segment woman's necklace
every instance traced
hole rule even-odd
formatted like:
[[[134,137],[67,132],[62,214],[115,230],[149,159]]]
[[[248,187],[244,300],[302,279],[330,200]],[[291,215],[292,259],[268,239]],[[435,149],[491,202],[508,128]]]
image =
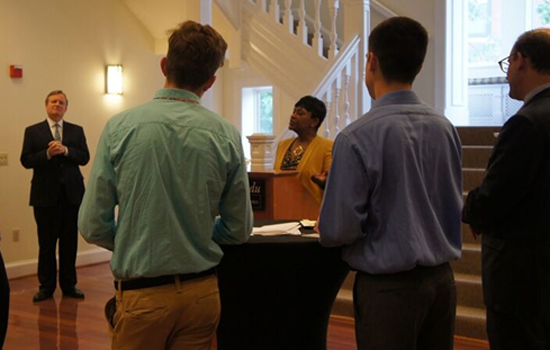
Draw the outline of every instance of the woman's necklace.
[[[304,152],[304,147],[302,145],[298,145],[292,152],[293,156],[296,157],[297,157],[303,154]]]

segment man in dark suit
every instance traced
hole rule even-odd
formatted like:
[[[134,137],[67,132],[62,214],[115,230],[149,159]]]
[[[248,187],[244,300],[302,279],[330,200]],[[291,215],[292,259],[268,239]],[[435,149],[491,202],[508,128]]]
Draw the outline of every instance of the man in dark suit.
[[[469,192],[463,212],[463,221],[469,224],[473,234],[482,234],[482,271],[484,298],[487,309],[487,333],[492,350],[508,349],[541,350],[550,350],[550,28],[528,31],[519,37],[508,57],[499,62],[502,70],[507,73],[507,79],[510,85],[510,97],[524,101],[522,108],[506,122],[501,131],[489,161],[486,176],[481,186]]]
[[[76,287],[77,279],[75,265],[78,239],[77,226],[78,211],[84,192],[84,182],[79,167],[87,164],[89,160],[89,153],[83,128],[77,125],[62,121],[68,106],[68,99],[60,89],[48,94],[45,101],[48,118],[44,121],[26,128],[20,162],[27,169],[33,169],[33,176],[31,188],[30,204],[34,209],[34,214],[38,229],[39,251],[38,268],[39,290],[32,299],[36,303],[52,297],[56,287],[56,246],[59,239],[59,283],[64,296],[80,299],[84,298],[84,294]]]

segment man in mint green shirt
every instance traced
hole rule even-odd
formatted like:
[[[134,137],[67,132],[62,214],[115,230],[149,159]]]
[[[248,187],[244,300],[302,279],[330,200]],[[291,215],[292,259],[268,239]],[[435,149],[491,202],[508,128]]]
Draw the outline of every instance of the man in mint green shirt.
[[[111,267],[117,286],[116,311],[110,320],[113,349],[209,349],[218,323],[220,308],[217,280],[213,270],[219,263],[223,254],[218,244],[238,244],[246,242],[252,229],[252,214],[247,173],[239,133],[229,122],[200,105],[200,98],[214,83],[216,70],[222,66],[227,45],[222,37],[210,26],[188,21],[183,23],[170,35],[168,55],[161,60],[161,68],[166,78],[165,88],[157,92],[152,101],[120,113],[109,120],[101,136],[88,185],[79,216],[79,228],[86,241],[113,251]]]

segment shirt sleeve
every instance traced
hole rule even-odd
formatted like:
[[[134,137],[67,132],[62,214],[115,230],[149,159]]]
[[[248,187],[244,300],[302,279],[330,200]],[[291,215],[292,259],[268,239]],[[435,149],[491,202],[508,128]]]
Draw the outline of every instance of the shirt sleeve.
[[[463,221],[482,231],[495,228],[498,223],[513,214],[519,204],[532,189],[540,166],[540,153],[543,148],[541,138],[531,121],[523,116],[515,116],[504,125],[490,158],[486,176],[480,186],[469,193],[463,211]]]
[[[366,169],[359,154],[357,149],[346,135],[339,133],[333,146],[332,161],[318,224],[320,235],[320,242],[322,246],[331,247],[351,244],[365,235],[364,230],[368,214],[367,210],[369,201],[369,184]]]
[[[226,184],[222,196],[219,207],[219,216],[216,217],[213,236],[214,241],[219,244],[240,244],[245,242],[249,239],[253,226],[253,216],[250,198],[250,191],[245,159],[240,142],[236,146],[231,148],[233,154],[232,157],[235,161],[230,162],[234,165],[228,175]]]
[[[37,146],[36,146],[34,141],[36,138],[31,127],[25,129],[23,145],[20,160],[22,165],[27,169],[35,168],[46,164],[50,158],[47,154],[47,148],[37,150]]]
[[[95,244],[112,251],[114,248],[114,240],[116,232],[115,208],[118,204],[118,200],[116,192],[116,177],[113,166],[110,160],[109,133],[109,125],[107,125],[102,134],[98,146],[92,169],[79,214],[79,229],[84,239],[89,243]]]

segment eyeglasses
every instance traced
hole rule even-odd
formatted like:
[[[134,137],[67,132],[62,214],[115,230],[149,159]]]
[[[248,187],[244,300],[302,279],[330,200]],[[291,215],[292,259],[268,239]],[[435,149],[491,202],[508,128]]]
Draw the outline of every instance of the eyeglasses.
[[[498,64],[503,73],[507,73],[510,63],[510,61],[509,60],[511,56],[506,56],[508,57],[501,59],[503,60],[498,61]]]

